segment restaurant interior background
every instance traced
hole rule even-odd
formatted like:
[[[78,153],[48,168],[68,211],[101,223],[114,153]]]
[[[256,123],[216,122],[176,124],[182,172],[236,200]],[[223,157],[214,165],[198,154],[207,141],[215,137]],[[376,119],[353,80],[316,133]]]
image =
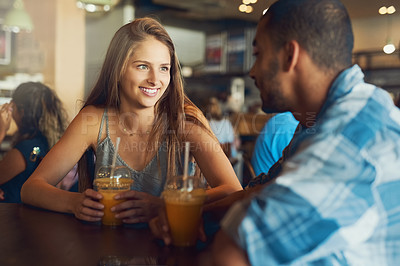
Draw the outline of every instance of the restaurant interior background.
[[[240,114],[258,112],[251,107],[259,107],[260,101],[258,91],[253,82],[247,75],[253,61],[251,44],[257,22],[263,11],[274,1],[268,0],[188,0],[182,1],[170,0],[5,0],[0,0],[0,104],[9,101],[12,92],[20,82],[31,81],[41,81],[55,89],[67,108],[70,120],[74,117],[82,106],[82,102],[96,80],[109,43],[113,35],[118,28],[132,19],[149,15],[157,17],[166,28],[175,43],[185,78],[187,94],[201,108],[211,96],[228,95],[232,108]],[[344,5],[348,8],[352,22],[355,38],[354,61],[360,65],[366,74],[366,80],[391,92],[394,97],[398,97],[400,90],[400,4],[398,0],[343,0]],[[254,135],[266,121],[263,115],[247,117],[243,115],[245,127],[241,121],[234,125],[242,135]],[[19,29],[7,24],[24,19],[21,14],[25,11],[30,19],[29,25]],[[381,6],[393,6],[398,10],[381,15],[377,12]],[[397,48],[392,54],[383,53],[383,48],[389,41]],[[12,12],[20,14],[13,22],[10,18]],[[110,2],[111,6],[107,7],[100,3]],[[99,4],[94,7],[91,3]]]

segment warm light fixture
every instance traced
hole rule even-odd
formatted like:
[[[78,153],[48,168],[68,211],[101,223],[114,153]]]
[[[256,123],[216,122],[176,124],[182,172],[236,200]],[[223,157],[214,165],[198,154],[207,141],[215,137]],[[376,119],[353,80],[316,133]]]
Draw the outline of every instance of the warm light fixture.
[[[11,31],[17,33],[21,31],[22,30],[29,32],[33,31],[33,24],[31,19],[29,15],[26,11],[24,7],[24,4],[22,0],[15,0],[15,1],[11,10],[7,13],[3,23],[3,28],[4,30]]]
[[[379,14],[383,15],[387,13],[387,7],[385,6],[381,6],[383,7],[379,8],[378,13],[379,11]]]
[[[391,16],[387,16],[387,23],[388,21],[387,28],[387,40],[385,45],[383,48],[384,53],[388,54],[392,54],[396,49],[395,45],[392,42],[390,37],[391,35],[391,29],[392,25],[391,20]],[[387,8],[385,7],[381,7],[379,12],[382,14],[384,15],[385,14],[389,15],[393,14],[396,10],[395,10],[394,6],[391,6]]]
[[[388,14],[392,14],[396,12],[396,10],[394,6],[391,6],[387,8],[387,12]]]
[[[388,40],[387,44],[383,47],[383,51],[387,54],[392,54],[396,49],[394,44],[389,40]]]
[[[77,4],[76,2],[77,7],[86,10],[86,11],[91,13],[98,12],[106,12],[111,10],[111,8],[118,4],[119,0],[77,0]]]
[[[246,12],[246,7],[248,7],[244,4],[241,4],[239,7],[239,11],[242,12]]]
[[[240,12],[247,13],[252,13],[254,9],[252,5],[258,2],[256,1],[258,0],[242,0],[242,4],[238,8]]]
[[[381,13],[381,15],[390,14],[388,15],[395,13],[396,11],[396,9],[393,5],[388,7],[384,6],[380,7],[378,11],[380,15]]]
[[[253,12],[253,7],[249,5],[250,6],[246,6],[246,11],[244,12],[249,13]]]

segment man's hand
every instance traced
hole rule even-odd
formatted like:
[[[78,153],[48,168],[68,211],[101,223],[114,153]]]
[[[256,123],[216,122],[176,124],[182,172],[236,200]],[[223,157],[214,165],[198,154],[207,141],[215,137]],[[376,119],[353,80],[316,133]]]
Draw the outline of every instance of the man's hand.
[[[152,232],[155,237],[163,240],[166,245],[170,245],[172,243],[172,239],[165,209],[165,205],[161,209],[160,207],[159,215],[151,220],[150,219],[149,225]],[[204,231],[203,222],[201,219],[200,223],[198,235],[198,239],[199,239],[204,242],[206,241],[206,236]]]
[[[219,231],[216,236],[212,245],[211,255],[212,261],[212,265],[217,266],[249,266],[250,264],[248,260],[247,256],[243,250],[225,233],[223,231]]]
[[[165,207],[161,208],[158,216],[150,220],[149,225],[152,232],[155,237],[163,240],[166,245],[170,245],[172,242],[172,238],[170,234],[169,227],[165,210]]]

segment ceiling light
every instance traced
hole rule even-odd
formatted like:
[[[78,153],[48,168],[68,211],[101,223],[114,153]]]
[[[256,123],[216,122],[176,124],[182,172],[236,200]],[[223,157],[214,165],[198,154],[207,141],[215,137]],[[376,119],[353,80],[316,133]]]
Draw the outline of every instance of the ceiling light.
[[[110,11],[113,6],[117,5],[120,0],[77,0],[76,4],[78,8],[86,10],[86,11],[91,13],[96,12],[106,12]]]
[[[250,3],[253,4],[257,3],[257,0],[250,0]]]
[[[11,31],[17,33],[21,31],[22,30],[29,32],[33,31],[33,24],[31,18],[24,8],[24,4],[22,0],[16,0],[13,5],[12,9],[7,13],[3,23],[3,29],[9,31]]]
[[[246,10],[247,6],[245,4],[241,4],[239,7],[239,11],[242,12],[246,12]]]
[[[250,4],[251,0],[242,0],[242,3],[246,5]]]
[[[394,6],[393,5],[389,7],[383,6],[381,7],[378,12],[379,12],[379,14],[383,15],[388,14],[392,14],[396,12],[396,10]]]
[[[93,4],[87,4],[84,6],[86,11],[89,12],[95,12],[97,9],[95,5]]]
[[[392,42],[391,39],[392,20],[392,16],[386,16],[387,18],[387,33],[386,44],[383,48],[383,50],[386,54],[390,54],[394,52],[396,49],[396,48]],[[393,11],[394,7],[392,6],[391,12]]]
[[[104,5],[103,10],[107,12],[110,11],[111,8],[110,5]]]
[[[378,10],[379,14],[383,15],[387,13],[387,7],[385,6],[381,6],[383,7],[379,8],[379,12]]]
[[[389,41],[383,48],[383,51],[387,54],[392,54],[396,49],[394,44]]]
[[[246,6],[246,11],[244,12],[248,13],[251,13],[253,11],[253,7],[251,6]]]
[[[396,10],[394,6],[391,6],[387,8],[387,12],[388,14],[392,14],[396,12]]]

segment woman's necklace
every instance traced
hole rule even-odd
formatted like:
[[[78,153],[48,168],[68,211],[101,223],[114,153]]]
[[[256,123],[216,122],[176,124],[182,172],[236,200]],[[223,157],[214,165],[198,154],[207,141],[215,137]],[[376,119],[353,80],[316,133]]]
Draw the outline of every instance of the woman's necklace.
[[[123,133],[130,136],[134,136],[134,135],[142,137],[143,136],[148,135],[150,134],[150,130],[142,131],[136,130],[135,132],[134,129],[139,129],[139,119],[137,115],[133,113],[125,112],[125,113],[117,115],[118,121],[119,126]],[[127,120],[131,122],[131,129],[127,129],[126,120],[127,122]]]
[[[130,136],[138,135],[139,136],[149,135],[150,133],[150,131],[148,130],[144,132],[136,131],[136,132],[129,130],[128,129],[124,127],[122,130],[124,133]]]

